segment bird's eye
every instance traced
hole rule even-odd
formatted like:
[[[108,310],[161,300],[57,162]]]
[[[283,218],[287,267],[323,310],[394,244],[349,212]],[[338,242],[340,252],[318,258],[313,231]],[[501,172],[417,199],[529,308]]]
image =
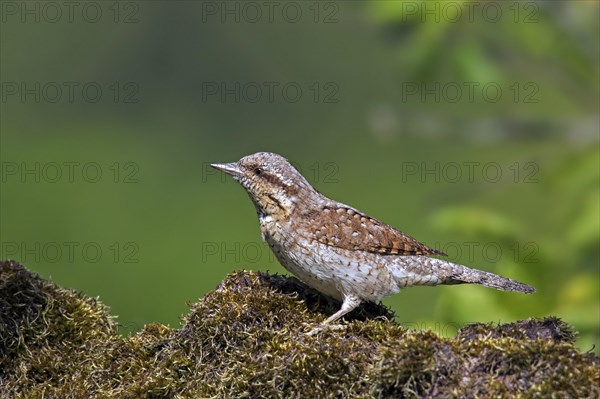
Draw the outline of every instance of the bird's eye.
[[[257,175],[259,175],[263,173],[263,169],[259,167],[258,167],[254,169],[254,173]]]

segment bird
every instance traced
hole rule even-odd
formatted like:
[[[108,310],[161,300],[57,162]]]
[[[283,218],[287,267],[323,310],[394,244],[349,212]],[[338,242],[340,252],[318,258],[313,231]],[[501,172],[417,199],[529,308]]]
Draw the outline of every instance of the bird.
[[[488,272],[475,269],[443,259],[447,255],[420,242],[405,233],[354,208],[329,198],[317,191],[295,167],[283,156],[269,152],[257,152],[232,163],[212,163],[212,167],[229,175],[245,189],[256,209],[262,238],[268,245],[281,265],[303,282],[323,294],[341,302],[340,309],[324,321],[319,328],[312,330],[310,334],[316,333],[356,308],[364,301],[376,302],[407,287],[464,284],[477,284],[499,290],[523,293],[535,293],[532,286]]]

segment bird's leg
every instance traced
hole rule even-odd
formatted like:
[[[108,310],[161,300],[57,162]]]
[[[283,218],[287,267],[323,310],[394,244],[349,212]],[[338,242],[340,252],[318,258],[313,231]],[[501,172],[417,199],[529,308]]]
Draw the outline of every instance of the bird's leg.
[[[342,317],[343,316],[353,310],[360,305],[361,301],[359,298],[353,295],[344,296],[342,305],[339,311],[338,311],[327,319],[320,325],[309,332],[308,335],[314,335],[318,333],[323,330],[326,326]]]
[[[355,296],[351,295],[344,296],[344,297],[341,309],[331,316],[323,323],[324,325],[329,324],[335,321],[343,316],[353,310],[361,304],[361,300]]]

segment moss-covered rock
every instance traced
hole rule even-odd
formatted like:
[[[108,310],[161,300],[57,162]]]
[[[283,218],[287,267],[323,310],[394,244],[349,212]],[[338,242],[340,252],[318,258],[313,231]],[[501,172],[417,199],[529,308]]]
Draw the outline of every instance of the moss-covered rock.
[[[117,335],[116,324],[99,301],[60,287],[29,272],[13,261],[0,264],[0,398],[133,398],[270,397],[292,398],[397,397],[600,397],[600,359],[593,354],[580,352],[572,346],[575,334],[572,328],[556,318],[534,319],[501,325],[477,324],[466,326],[452,339],[440,337],[430,331],[417,331],[404,328],[394,322],[392,313],[381,305],[366,304],[350,314],[341,328],[326,329],[314,337],[306,334],[340,306],[290,277],[242,271],[231,274],[213,291],[192,306],[178,330],[153,322],[131,337]]]

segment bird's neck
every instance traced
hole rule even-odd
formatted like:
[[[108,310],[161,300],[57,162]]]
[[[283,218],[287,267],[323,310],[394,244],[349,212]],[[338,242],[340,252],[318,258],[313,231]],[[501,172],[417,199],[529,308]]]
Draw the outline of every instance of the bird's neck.
[[[269,193],[253,198],[251,197],[259,215],[268,216],[276,220],[283,220],[290,217],[291,215],[304,209],[313,209],[319,205],[321,196],[317,191],[307,189],[299,186],[299,190],[291,192],[283,191],[284,190]]]

